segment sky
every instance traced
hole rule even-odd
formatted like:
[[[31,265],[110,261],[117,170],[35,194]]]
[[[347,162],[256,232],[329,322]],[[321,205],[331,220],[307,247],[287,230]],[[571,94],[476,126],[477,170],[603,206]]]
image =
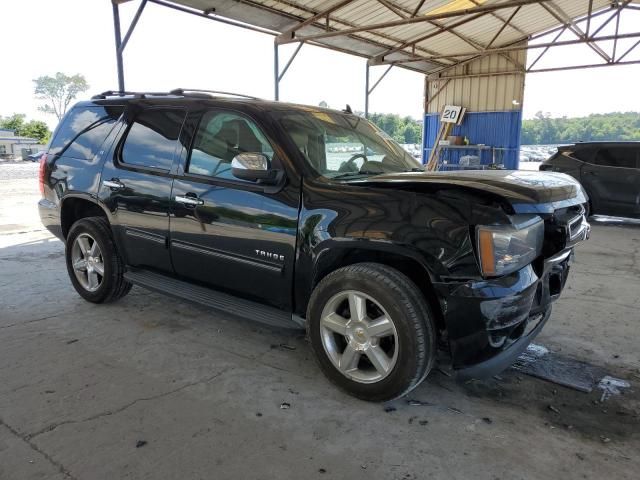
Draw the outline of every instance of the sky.
[[[111,4],[109,0],[23,0],[1,2],[3,71],[0,75],[0,116],[26,112],[28,118],[44,120],[53,128],[57,119],[36,110],[40,102],[33,97],[33,78],[59,71],[69,74],[82,73],[92,87],[84,96],[117,88],[117,80]],[[148,4],[124,53],[126,90],[166,91],[177,87],[226,90],[273,99],[273,37]],[[640,65],[560,72],[530,74],[526,76],[523,116],[530,119],[538,111],[570,117],[615,111],[640,111]],[[305,45],[280,84],[280,100],[316,105],[324,99],[331,107],[342,108],[349,103],[354,110],[364,110],[365,59]],[[370,111],[394,113],[420,118],[422,114],[423,75],[394,67],[370,97]],[[549,51],[550,57],[539,63],[539,67],[581,61],[593,62],[594,54],[584,45]],[[121,5],[122,24],[125,31],[139,2],[135,1]],[[295,45],[284,45],[280,51],[281,67],[285,64]],[[372,82],[384,71],[384,67],[373,67]],[[640,16],[630,21],[640,22]]]

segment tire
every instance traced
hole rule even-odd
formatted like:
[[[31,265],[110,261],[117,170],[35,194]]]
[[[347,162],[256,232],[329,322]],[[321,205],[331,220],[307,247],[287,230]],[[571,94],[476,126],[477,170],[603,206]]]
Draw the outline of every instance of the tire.
[[[390,267],[374,263],[360,263],[341,268],[331,273],[321,280],[312,293],[307,310],[308,334],[315,357],[323,373],[337,386],[351,395],[363,400],[377,402],[388,401],[405,395],[421,383],[433,366],[436,352],[436,333],[433,315],[423,295],[412,281],[402,273]],[[391,320],[391,329],[385,321],[385,317]],[[387,336],[379,336],[384,332]]]
[[[125,296],[132,289],[132,284],[124,279],[124,262],[117,252],[108,221],[102,217],[88,217],[79,220],[72,225],[66,240],[65,256],[69,277],[76,291],[86,300],[93,303],[107,303],[115,301]],[[92,250],[95,241],[98,250]],[[87,254],[83,253],[83,244]],[[94,283],[97,277],[98,283]]]

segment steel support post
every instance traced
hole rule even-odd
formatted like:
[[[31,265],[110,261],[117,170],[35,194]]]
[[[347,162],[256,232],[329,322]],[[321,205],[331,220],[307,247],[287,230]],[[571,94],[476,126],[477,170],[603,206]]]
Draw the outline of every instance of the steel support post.
[[[280,82],[279,73],[279,46],[277,42],[278,41],[274,41],[274,98],[277,102],[279,99],[279,80]]]
[[[118,87],[119,91],[125,91],[124,74],[122,51],[121,44],[122,46],[121,30],[120,23],[119,8],[118,3],[112,2],[113,13],[116,55],[118,75]]]
[[[369,97],[370,91],[369,93],[370,73],[370,66],[368,62],[366,64],[365,89],[365,108],[364,112],[365,114],[365,118],[368,118],[369,108]]]

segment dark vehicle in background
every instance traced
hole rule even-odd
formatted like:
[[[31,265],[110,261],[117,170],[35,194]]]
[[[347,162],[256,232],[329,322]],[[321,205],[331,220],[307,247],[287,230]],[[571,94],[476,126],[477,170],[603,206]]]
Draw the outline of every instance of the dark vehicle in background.
[[[589,198],[589,204],[590,214],[596,214],[627,217],[640,218],[640,142],[587,142],[559,147],[557,153],[540,165],[540,170],[566,173],[577,179],[583,186]]]
[[[42,150],[35,153],[29,154],[27,157],[27,159],[33,162],[38,162],[46,152],[47,151]]]
[[[320,368],[335,384],[359,398],[378,402],[402,396],[420,383],[432,369],[438,348],[447,351],[462,378],[490,376],[509,366],[543,327],[566,282],[575,245],[588,237],[590,228],[584,216],[586,200],[578,181],[558,173],[492,171],[428,172],[389,137],[362,117],[334,110],[182,90],[163,94],[106,92],[74,106],[61,122],[41,163],[39,211],[43,224],[65,242],[67,268],[72,284],[82,297],[93,303],[111,302],[125,296],[134,284],[276,326],[305,328]]]

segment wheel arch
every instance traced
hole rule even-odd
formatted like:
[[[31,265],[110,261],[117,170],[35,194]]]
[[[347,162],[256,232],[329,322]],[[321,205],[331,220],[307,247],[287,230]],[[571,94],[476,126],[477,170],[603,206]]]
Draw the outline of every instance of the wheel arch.
[[[433,285],[434,275],[421,259],[407,251],[399,250],[395,247],[392,252],[386,245],[377,245],[375,241],[360,242],[356,245],[342,246],[335,242],[319,251],[315,257],[308,293],[305,304],[305,310],[313,290],[320,281],[334,271],[346,266],[361,263],[378,263],[395,269],[407,276],[418,288],[423,295],[435,316],[434,320],[439,331],[445,328],[444,318],[439,300]]]
[[[72,225],[80,219],[94,216],[103,217],[111,224],[111,217],[108,211],[94,198],[88,195],[76,194],[69,194],[62,199],[60,205],[60,221],[63,238],[66,238]]]

